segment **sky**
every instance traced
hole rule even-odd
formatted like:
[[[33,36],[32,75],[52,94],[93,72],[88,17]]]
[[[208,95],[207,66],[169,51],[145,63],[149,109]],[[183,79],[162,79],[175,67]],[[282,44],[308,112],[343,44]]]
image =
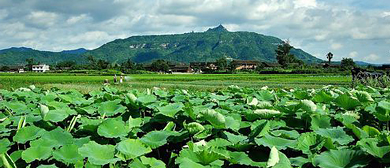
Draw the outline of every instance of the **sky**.
[[[80,48],[93,49],[113,40],[138,35],[165,34],[178,34],[194,31],[199,32],[222,24],[230,31],[249,31],[278,37],[284,40],[288,39],[293,46],[301,49],[321,59],[326,59],[326,53],[333,52],[335,61],[344,58],[352,58],[356,61],[363,61],[373,63],[390,63],[390,0],[384,0],[0,0],[0,49],[15,47],[28,47],[40,50],[53,51],[60,51]]]

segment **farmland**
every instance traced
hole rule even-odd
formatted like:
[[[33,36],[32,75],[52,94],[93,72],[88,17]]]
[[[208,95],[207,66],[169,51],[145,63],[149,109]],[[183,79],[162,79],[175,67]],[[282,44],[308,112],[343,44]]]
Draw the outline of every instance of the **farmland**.
[[[102,166],[119,167],[205,167],[320,167],[324,168],[343,167],[382,167],[389,166],[390,138],[389,130],[390,112],[390,90],[367,87],[359,87],[353,90],[348,88],[329,86],[316,89],[278,89],[262,88],[256,89],[233,86],[215,91],[191,91],[180,89],[163,89],[129,90],[123,91],[110,87],[106,87],[83,94],[76,90],[68,91],[54,88],[47,90],[33,86],[12,91],[0,90],[0,142],[1,164],[5,167],[49,166],[54,167],[98,167]]]
[[[225,88],[231,85],[236,85],[241,87],[262,88],[264,85],[272,88],[292,88],[296,87],[305,88],[320,88],[326,85],[346,86],[351,84],[351,77],[347,76],[329,76],[293,74],[263,75],[255,74],[205,74],[173,75],[145,74],[141,75],[128,75],[124,83],[120,85],[116,85],[112,84],[111,86],[121,90],[132,89],[139,89],[143,90],[147,88],[158,87],[172,89],[183,89],[207,91],[212,91]],[[18,75],[0,74],[0,89],[7,89],[23,87],[34,85],[47,89],[54,87],[62,89],[75,89],[85,93],[102,88],[104,78],[112,81],[112,76],[80,76],[72,74],[49,74],[37,75],[39,74]]]

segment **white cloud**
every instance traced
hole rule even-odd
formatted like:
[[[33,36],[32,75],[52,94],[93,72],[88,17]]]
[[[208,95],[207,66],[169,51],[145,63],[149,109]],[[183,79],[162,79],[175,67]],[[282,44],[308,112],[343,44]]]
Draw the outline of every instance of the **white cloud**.
[[[69,24],[74,24],[84,20],[86,20],[90,18],[86,15],[88,14],[80,14],[82,15],[74,16],[73,16],[66,20],[68,21],[65,21]]]
[[[354,58],[358,56],[358,52],[354,51],[352,52],[350,52],[349,55],[350,58]]]
[[[370,54],[370,55],[363,58],[364,61],[376,61],[381,58],[377,55],[375,54]]]
[[[331,49],[335,50],[339,50],[339,49],[343,48],[343,45],[339,43],[332,43],[331,45]]]
[[[35,24],[39,26],[53,26],[55,23],[58,17],[58,15],[54,13],[50,12],[40,11],[32,11],[27,17],[28,21],[33,24]]]
[[[317,7],[317,3],[316,0],[294,0],[294,2],[295,6],[299,8],[299,7],[312,8]]]
[[[90,48],[95,48],[117,38],[124,38],[134,35],[182,33],[192,31],[204,31],[221,23],[231,31],[251,31],[284,39],[292,38],[292,43],[310,53],[316,53],[321,59],[330,49],[337,59],[352,55],[357,60],[363,60],[363,56],[376,53],[378,58],[374,62],[387,62],[388,48],[390,41],[390,11],[383,9],[370,10],[365,8],[359,8],[352,4],[355,0],[350,1],[300,0],[169,0],[140,1],[136,0],[90,0],[80,1],[74,0],[60,1],[38,0],[19,0],[15,1],[0,2],[0,39],[0,49],[15,46],[37,47],[42,50],[57,50],[83,47]],[[367,59],[376,58],[371,56]]]

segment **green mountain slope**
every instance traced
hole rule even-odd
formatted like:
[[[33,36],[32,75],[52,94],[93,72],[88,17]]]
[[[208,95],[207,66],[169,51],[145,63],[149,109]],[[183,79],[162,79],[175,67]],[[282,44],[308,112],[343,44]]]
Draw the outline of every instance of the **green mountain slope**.
[[[213,61],[221,57],[229,57],[234,59],[249,60],[256,60],[270,62],[276,62],[275,55],[275,50],[278,44],[282,43],[281,39],[275,37],[262,35],[252,32],[230,32],[221,25],[210,29],[205,32],[194,32],[182,34],[166,35],[134,36],[124,39],[118,39],[103,45],[98,48],[81,54],[53,53],[24,55],[24,54],[0,52],[0,59],[6,58],[2,55],[6,54],[10,57],[14,57],[15,61],[9,60],[7,64],[21,63],[28,57],[34,57],[35,60],[46,63],[55,63],[55,61],[59,61],[77,58],[76,61],[81,62],[85,62],[87,56],[92,56],[98,59],[103,59],[112,62],[120,63],[130,58],[134,61],[140,63],[145,62],[149,62],[156,59],[163,59],[171,61],[182,62],[186,63],[196,61]],[[307,63],[317,63],[323,61],[299,49],[292,49],[290,52],[300,59]]]

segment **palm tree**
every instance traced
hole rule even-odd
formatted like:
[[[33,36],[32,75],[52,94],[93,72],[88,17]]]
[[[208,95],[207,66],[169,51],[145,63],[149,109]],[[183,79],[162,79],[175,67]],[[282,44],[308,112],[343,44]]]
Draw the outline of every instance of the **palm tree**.
[[[330,51],[327,55],[327,58],[329,62],[329,66],[331,64],[331,60],[333,57],[333,55]]]

